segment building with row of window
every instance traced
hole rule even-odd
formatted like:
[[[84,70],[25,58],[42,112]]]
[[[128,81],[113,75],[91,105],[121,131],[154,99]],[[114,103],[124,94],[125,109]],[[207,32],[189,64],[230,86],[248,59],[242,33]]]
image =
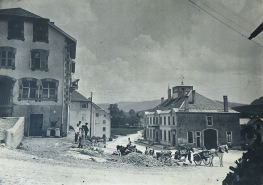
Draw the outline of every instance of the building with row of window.
[[[70,96],[71,92],[78,88],[78,80],[73,80],[72,76],[75,72],[75,64],[74,60],[76,56],[76,40],[59,28],[47,18],[43,18],[21,8],[14,8],[10,9],[1,9],[0,12],[0,96],[0,117],[25,117],[25,136],[42,136],[54,128],[59,131],[56,135],[66,136],[69,128],[69,118]]]
[[[83,124],[88,123],[89,133],[88,133],[90,137],[103,137],[110,138],[111,134],[111,118],[109,114],[103,109],[94,103],[93,102],[92,103],[90,98],[88,99],[78,92],[77,91],[73,91],[71,97],[70,118],[70,122],[71,126],[75,128],[75,130],[80,120],[82,125]]]
[[[224,105],[207,98],[193,90],[193,86],[188,86],[182,85],[173,87],[172,90],[168,88],[168,99],[162,98],[162,102],[156,107],[150,110],[144,112],[146,125],[145,130],[145,135],[146,139],[155,142],[165,145],[170,146],[186,145],[190,147],[201,147],[205,146],[208,149],[214,148],[218,145],[227,144],[234,147],[240,146],[240,134],[239,113],[229,108],[228,103],[227,96],[224,96]]]

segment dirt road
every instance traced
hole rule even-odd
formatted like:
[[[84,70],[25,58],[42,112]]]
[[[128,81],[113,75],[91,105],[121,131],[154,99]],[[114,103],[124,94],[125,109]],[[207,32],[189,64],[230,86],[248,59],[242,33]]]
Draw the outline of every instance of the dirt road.
[[[0,148],[0,184],[6,185],[13,184],[42,184],[58,184],[62,185],[89,184],[169,184],[177,185],[175,184],[192,184],[202,185],[209,184],[214,185],[221,184],[226,175],[229,171],[229,166],[231,165],[235,166],[234,161],[242,155],[242,151],[229,151],[229,153],[224,155],[224,167],[219,167],[219,162],[218,158],[214,158],[214,167],[189,165],[187,166],[148,167],[135,166],[131,164],[122,164],[114,162],[94,162],[93,160],[62,154],[67,152],[65,148],[61,150],[59,140],[62,144],[63,139],[58,139],[56,140],[49,140],[49,142],[56,141],[53,144],[57,146],[58,152],[52,147],[50,151],[54,150],[53,153],[45,155],[46,151],[38,153],[30,153],[16,149],[12,150],[5,148]],[[126,137],[120,137],[119,140],[115,141],[117,143],[127,142]],[[38,138],[42,140],[46,138]],[[62,146],[66,146],[65,142]],[[136,136],[129,136],[132,138]]]

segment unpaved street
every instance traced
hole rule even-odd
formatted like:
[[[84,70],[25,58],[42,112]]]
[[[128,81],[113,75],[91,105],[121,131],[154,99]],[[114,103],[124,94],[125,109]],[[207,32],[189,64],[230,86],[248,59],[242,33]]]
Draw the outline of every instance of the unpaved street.
[[[77,157],[81,154],[75,155],[61,155],[57,152],[53,151],[53,155],[58,155],[61,157],[48,155],[41,157],[43,154],[37,156],[37,153],[30,154],[21,150],[10,150],[5,148],[1,148],[0,153],[0,184],[58,184],[62,185],[89,184],[174,184],[195,184],[199,185],[208,184],[221,184],[226,175],[229,171],[229,165],[235,165],[234,161],[242,155],[242,151],[234,151],[230,150],[229,153],[224,155],[224,167],[219,167],[219,163],[218,158],[215,158],[214,163],[215,167],[188,165],[190,166],[181,166],[151,167],[144,167],[114,162],[96,162],[84,157]],[[127,142],[127,136],[116,139],[113,143],[121,144],[123,142]],[[56,141],[57,149],[59,148],[59,141],[69,140],[69,138],[52,140],[50,137],[49,142]],[[60,149],[62,154],[69,152]],[[136,135],[130,135],[130,139],[136,137]],[[41,140],[46,138],[33,138]],[[107,146],[111,146],[110,142]],[[82,154],[81,156],[86,156]]]

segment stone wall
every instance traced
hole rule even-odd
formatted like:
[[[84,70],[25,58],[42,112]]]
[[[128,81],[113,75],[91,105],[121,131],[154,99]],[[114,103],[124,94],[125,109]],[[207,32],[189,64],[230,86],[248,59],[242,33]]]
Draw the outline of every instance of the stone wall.
[[[6,147],[7,146],[12,148],[16,148],[21,142],[24,136],[24,129],[25,119],[24,117],[20,117],[14,126],[6,131],[5,140]]]
[[[0,120],[0,141],[5,139],[5,135],[6,131],[7,130],[13,127],[18,120],[20,118],[16,117],[1,117]]]

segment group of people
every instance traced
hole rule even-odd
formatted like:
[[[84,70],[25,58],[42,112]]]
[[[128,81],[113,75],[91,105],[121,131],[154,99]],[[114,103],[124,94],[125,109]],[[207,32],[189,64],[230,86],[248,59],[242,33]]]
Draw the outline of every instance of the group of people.
[[[75,143],[78,143],[78,148],[83,148],[85,142],[85,138],[86,139],[88,138],[88,134],[87,136],[89,130],[88,127],[88,123],[82,124],[80,120],[79,123],[78,122],[77,127],[75,131]]]

